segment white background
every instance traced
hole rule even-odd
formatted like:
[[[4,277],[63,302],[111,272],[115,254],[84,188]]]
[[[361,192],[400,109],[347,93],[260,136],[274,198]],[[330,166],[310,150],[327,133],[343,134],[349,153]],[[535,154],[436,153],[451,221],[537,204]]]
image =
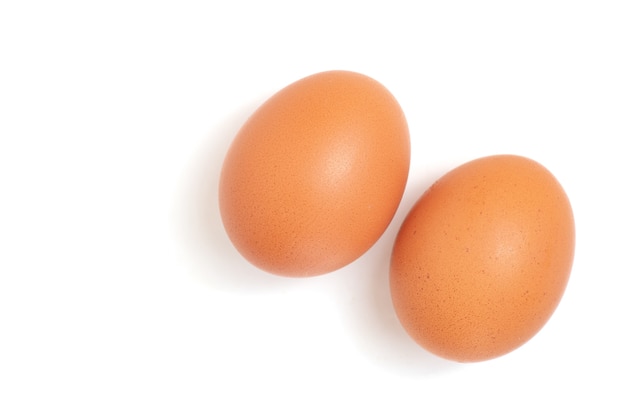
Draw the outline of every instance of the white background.
[[[480,415],[626,415],[625,258],[624,140],[626,136],[626,4],[622,1],[465,1],[375,2],[339,1],[265,1],[107,1],[4,1],[0,7],[0,416],[137,416]],[[299,78],[328,69],[355,70],[377,79],[395,95],[407,115],[412,137],[412,164],[405,196],[391,226],[373,248],[354,263],[329,275],[306,279],[279,278],[257,270],[237,254],[222,228],[217,205],[218,172],[231,139],[253,110],[275,92]],[[569,194],[577,223],[576,257],[568,289],[553,318],[535,338],[509,355],[483,363],[459,364],[434,357],[412,342],[395,319],[388,290],[387,266],[394,236],[411,205],[436,178],[465,161],[495,153],[514,153],[530,157],[550,168]]]

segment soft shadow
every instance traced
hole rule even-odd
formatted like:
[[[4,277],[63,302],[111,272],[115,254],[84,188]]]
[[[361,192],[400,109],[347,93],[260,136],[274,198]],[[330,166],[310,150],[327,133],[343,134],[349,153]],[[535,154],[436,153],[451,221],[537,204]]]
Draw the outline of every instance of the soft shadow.
[[[190,252],[194,258],[194,267],[200,269],[195,275],[207,280],[213,288],[221,290],[234,290],[244,292],[270,291],[277,285],[287,285],[290,280],[263,272],[247,262],[237,251],[230,241],[223,227],[219,211],[218,190],[221,167],[229,147],[240,128],[262,102],[260,100],[244,106],[217,125],[206,138],[206,148],[199,150],[197,160],[192,161],[186,206],[187,211],[185,233]]]
[[[419,197],[444,171],[420,173],[420,180],[409,184],[396,215],[387,230],[375,245],[357,262],[345,268],[350,269],[366,268],[365,277],[359,271],[341,285],[332,273],[326,276],[306,279],[310,283],[322,281],[329,291],[328,297],[335,297],[346,320],[346,329],[354,335],[356,344],[376,364],[397,373],[410,376],[434,374],[458,369],[460,364],[442,359],[424,350],[407,335],[396,317],[389,292],[388,277],[389,261],[394,240],[404,218]],[[297,279],[289,279],[263,272],[245,260],[232,245],[223,227],[219,211],[218,191],[221,166],[231,143],[241,126],[263,101],[259,100],[242,107],[213,128],[206,138],[206,147],[198,152],[198,157],[191,163],[188,184],[184,197],[185,213],[184,229],[185,241],[192,259],[193,274],[209,284],[212,289],[242,293],[270,293],[290,288],[304,281]]]
[[[359,303],[354,303],[344,310],[356,337],[360,340],[359,346],[363,347],[374,362],[388,369],[394,369],[394,372],[403,373],[411,376],[440,373],[457,369],[462,365],[436,356],[425,350],[409,337],[397,318],[392,303],[389,286],[389,265],[393,244],[402,222],[418,198],[442,173],[426,174],[417,184],[409,185],[396,215],[386,232],[366,256],[369,264],[374,266],[364,278],[353,284],[366,288],[356,292],[361,294]]]

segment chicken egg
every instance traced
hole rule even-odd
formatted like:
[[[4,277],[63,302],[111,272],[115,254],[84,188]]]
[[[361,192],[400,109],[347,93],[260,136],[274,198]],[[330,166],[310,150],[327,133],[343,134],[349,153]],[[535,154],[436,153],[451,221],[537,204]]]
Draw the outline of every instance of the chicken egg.
[[[333,271],[354,261],[375,243],[387,227],[396,211],[407,181],[410,155],[409,130],[402,109],[392,94],[380,83],[362,74],[346,71],[329,71],[308,76],[282,89],[260,106],[244,124],[232,142],[223,163],[219,186],[219,207],[224,227],[234,246],[252,264],[273,274],[296,277],[318,275]]]
[[[573,263],[575,240],[574,216],[567,195],[557,180],[545,167],[528,158],[512,155],[496,155],[471,161],[449,172],[431,186],[411,209],[400,229],[393,248],[390,269],[390,287],[394,308],[401,323],[411,337],[426,349],[442,357],[461,362],[473,362],[495,358],[516,349],[533,337],[546,323],[557,307],[564,293]]]

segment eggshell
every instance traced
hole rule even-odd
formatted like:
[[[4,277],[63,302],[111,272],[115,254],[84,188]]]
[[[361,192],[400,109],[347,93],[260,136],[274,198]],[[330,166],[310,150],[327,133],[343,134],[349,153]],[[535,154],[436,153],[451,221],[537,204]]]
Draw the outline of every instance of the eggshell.
[[[220,210],[225,230],[238,251],[253,264],[271,273],[288,276],[311,276],[330,272],[355,260],[376,242],[390,222],[399,204],[407,181],[410,154],[409,131],[403,112],[392,94],[378,82],[364,75],[346,71],[329,71],[309,76],[286,87],[263,103],[243,126],[232,143],[224,161],[220,178],[219,197]]]
[[[575,234],[573,213],[565,192],[552,174],[540,164],[527,158],[510,155],[499,155],[474,160],[451,171],[438,180],[416,203],[406,218],[397,236],[393,250],[390,269],[390,287],[395,311],[406,331],[423,347],[439,356],[461,362],[482,361],[503,355],[521,346],[538,332],[554,312],[565,290],[573,263]]]

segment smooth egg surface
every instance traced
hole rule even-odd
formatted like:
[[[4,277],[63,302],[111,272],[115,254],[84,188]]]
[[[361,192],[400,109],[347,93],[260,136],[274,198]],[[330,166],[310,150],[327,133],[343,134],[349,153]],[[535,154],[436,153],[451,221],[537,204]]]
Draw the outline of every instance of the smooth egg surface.
[[[375,243],[387,227],[396,211],[404,191],[409,170],[410,146],[408,125],[400,105],[385,87],[370,77],[349,71],[329,71],[308,76],[282,89],[259,107],[242,127],[232,142],[222,167],[219,189],[219,207],[225,230],[237,250],[252,264],[273,274],[298,277],[318,275],[333,271],[354,261]]]
[[[544,167],[531,159],[512,155],[498,155],[473,160],[447,173],[428,189],[410,211],[400,229],[393,248],[390,270],[390,289],[394,307],[400,321],[410,336],[426,349],[442,357],[461,362],[474,362],[498,357],[517,348],[529,340],[543,327],[555,310],[565,290],[573,263],[575,238],[574,217],[567,195],[555,177]]]

